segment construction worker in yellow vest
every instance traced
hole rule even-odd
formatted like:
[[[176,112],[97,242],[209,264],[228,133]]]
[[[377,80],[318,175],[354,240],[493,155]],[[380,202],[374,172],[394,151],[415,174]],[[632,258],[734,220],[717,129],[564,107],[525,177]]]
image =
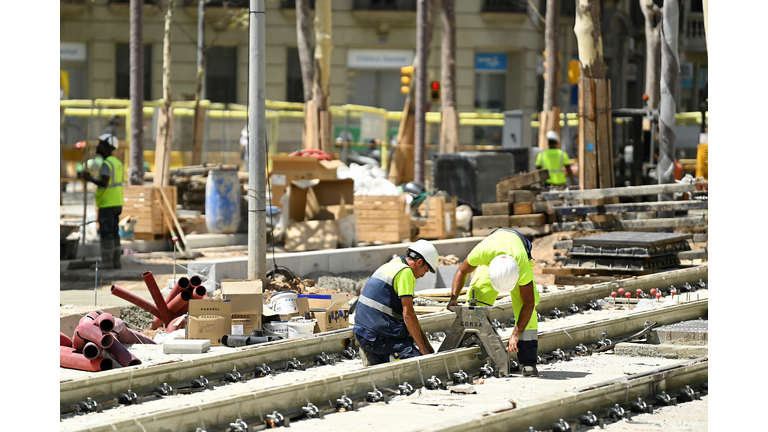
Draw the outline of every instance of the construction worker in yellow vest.
[[[98,217],[101,257],[100,267],[106,269],[121,268],[121,256],[122,250],[120,245],[119,228],[119,216],[122,212],[123,198],[123,187],[124,171],[122,162],[111,154],[118,146],[118,138],[111,134],[102,134],[99,138],[99,142],[96,149],[97,154],[103,158],[99,172],[99,178],[94,178],[89,171],[85,170],[82,175],[84,179],[98,185],[95,194],[95,200],[98,211]]]
[[[549,130],[546,135],[549,148],[538,154],[536,161],[536,167],[540,169],[547,169],[549,173],[549,178],[546,182],[550,185],[560,187],[566,186],[566,173],[570,181],[570,185],[575,186],[575,178],[570,167],[571,163],[567,153],[560,149],[560,136],[555,130]]]

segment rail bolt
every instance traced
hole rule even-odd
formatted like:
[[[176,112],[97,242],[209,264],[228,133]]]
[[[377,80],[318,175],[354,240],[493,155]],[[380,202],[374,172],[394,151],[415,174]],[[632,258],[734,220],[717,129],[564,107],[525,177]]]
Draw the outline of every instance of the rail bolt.
[[[459,370],[458,372],[452,374],[453,382],[456,384],[462,384],[466,383],[468,379],[468,375],[463,370]]]
[[[227,430],[229,432],[247,432],[248,430],[248,425],[241,419],[237,419],[234,423],[230,423],[229,426]]]
[[[351,360],[355,358],[356,354],[355,350],[351,347],[349,347],[343,351],[342,350],[341,355],[344,359]]]
[[[551,425],[551,428],[553,432],[565,432],[570,430],[570,428],[569,424],[562,419],[559,419],[559,421]]]
[[[316,355],[313,360],[315,365],[327,365],[329,364],[331,359],[330,358],[326,353],[322,352],[321,353],[321,354]]]
[[[568,312],[572,314],[575,314],[579,312],[580,311],[579,307],[575,304],[573,304],[568,307]]]
[[[87,397],[86,401],[82,401],[78,403],[78,408],[79,412],[86,413],[95,412],[97,409],[98,403],[92,399],[93,398]]]
[[[488,377],[493,376],[494,372],[494,370],[492,366],[491,366],[487,362],[484,366],[480,367],[479,371],[481,376],[485,376]]]
[[[135,404],[138,402],[138,398],[137,394],[129,389],[124,393],[119,394],[118,396],[118,400],[120,404],[126,405],[130,405]]]
[[[404,383],[398,386],[399,394],[402,395],[406,396],[410,395],[414,393],[414,389],[408,382],[404,382]]]
[[[193,388],[204,388],[208,386],[208,380],[202,375],[200,375],[198,379],[193,379],[191,383]]]
[[[618,421],[625,417],[626,413],[624,409],[618,404],[615,404],[615,406],[609,409],[608,412],[608,416],[613,420]]]
[[[342,397],[336,400],[336,407],[337,411],[341,411],[342,410],[347,411],[352,410],[354,405],[352,400],[345,395],[342,396]]]
[[[258,377],[263,377],[268,375],[271,373],[271,369],[265,364],[262,364],[262,366],[257,366],[254,371],[257,378]]]
[[[366,397],[366,401],[373,403],[379,402],[384,400],[384,396],[380,390],[376,389],[372,391],[367,393]]]
[[[658,395],[655,396],[655,400],[656,404],[661,405],[667,406],[672,404],[672,398],[664,391],[662,391],[662,393]]]
[[[677,398],[679,401],[688,402],[694,400],[695,396],[694,395],[694,390],[688,385],[686,385],[685,388],[679,389]]]
[[[641,399],[643,398],[638,398],[637,401],[631,402],[629,406],[631,411],[635,413],[642,413],[647,411],[647,404]]]
[[[154,394],[157,396],[168,396],[172,394],[172,387],[166,383],[164,383],[163,386],[158,386],[154,388]]]
[[[587,413],[583,415],[580,416],[578,420],[582,425],[589,426],[596,426],[599,424],[599,420],[591,411],[587,411]]]
[[[435,390],[439,389],[442,383],[440,379],[433,375],[431,378],[427,379],[425,384],[428,390]]]
[[[306,418],[312,418],[312,419],[321,417],[319,409],[313,404],[310,402],[307,406],[303,407],[302,408],[303,413]]]

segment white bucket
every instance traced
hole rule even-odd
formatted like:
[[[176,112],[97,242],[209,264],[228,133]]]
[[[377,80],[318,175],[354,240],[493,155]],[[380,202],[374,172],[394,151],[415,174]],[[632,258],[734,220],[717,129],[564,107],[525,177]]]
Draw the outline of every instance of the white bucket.
[[[270,308],[275,312],[279,314],[290,314],[298,312],[298,308],[296,303],[297,295],[294,291],[285,291],[277,293],[270,298]]]
[[[287,325],[288,321],[271,321],[262,324],[263,329],[266,336],[273,336],[278,337],[284,339],[288,338],[288,327]]]
[[[305,338],[313,335],[315,325],[317,320],[313,319],[309,320],[301,317],[296,317],[287,322],[287,330],[288,338],[292,338],[296,337],[301,338]]]

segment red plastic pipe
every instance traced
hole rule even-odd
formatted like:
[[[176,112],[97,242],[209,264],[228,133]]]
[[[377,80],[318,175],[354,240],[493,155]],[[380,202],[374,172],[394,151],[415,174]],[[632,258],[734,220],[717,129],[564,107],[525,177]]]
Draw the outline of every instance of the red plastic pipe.
[[[202,280],[200,276],[195,275],[191,277],[190,276],[189,281],[191,286],[198,286],[202,284]]]
[[[167,324],[172,320],[171,315],[165,300],[163,297],[151,272],[147,270],[142,276],[148,288],[152,298],[163,322]]]
[[[201,286],[195,286],[193,289],[192,295],[192,299],[200,299],[207,298],[206,296],[207,290],[205,286],[199,285]]]
[[[142,297],[135,294],[123,288],[116,285],[112,285],[111,289],[111,293],[116,296],[133,304],[141,308],[150,313],[156,317],[162,319],[158,310],[154,305],[147,300]]]
[[[119,342],[116,342],[106,350],[117,362],[119,364],[124,367],[129,366],[133,366],[142,364],[141,360],[136,357],[131,353]]]
[[[78,353],[72,348],[60,346],[60,366],[66,368],[93,372],[110,370],[113,366],[113,362],[112,359],[105,357],[101,357],[94,359],[86,359],[82,354]]]
[[[60,332],[60,346],[71,347],[72,347],[72,342],[71,338],[62,332]]]
[[[179,295],[178,295],[170,302],[168,306],[172,316],[172,320],[186,313],[188,305],[189,300],[192,298],[192,294],[188,291],[181,291]],[[153,320],[151,329],[159,329],[163,324],[159,318]]]
[[[111,332],[114,328],[115,324],[115,319],[113,315],[105,312],[101,314],[94,320],[94,324],[98,326],[103,333],[107,333]]]
[[[187,289],[190,285],[189,278],[183,277],[178,280],[174,286],[171,291],[165,299],[166,304],[170,304],[170,303],[176,296],[180,292]]]
[[[89,323],[91,323],[97,319],[100,314],[98,311],[92,311],[82,317],[79,321],[79,324],[83,324],[84,322]]]
[[[172,321],[167,328],[167,332],[172,332],[181,328],[184,328],[186,320],[185,317],[180,316],[172,320]]]
[[[83,348],[77,351],[83,354],[86,359],[93,359],[104,356],[104,349],[92,342],[89,341],[85,343]]]
[[[113,335],[110,333],[103,333],[99,328],[91,324],[85,323],[77,326],[72,339],[73,342],[72,347],[77,350],[82,350],[87,342],[92,342],[102,348],[108,348],[113,343],[114,339]]]

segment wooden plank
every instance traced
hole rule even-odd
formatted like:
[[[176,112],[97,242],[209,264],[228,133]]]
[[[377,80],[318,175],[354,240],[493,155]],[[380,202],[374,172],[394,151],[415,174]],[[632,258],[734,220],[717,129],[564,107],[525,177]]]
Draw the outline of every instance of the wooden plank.
[[[579,78],[579,111],[580,115],[579,128],[579,184],[582,188],[588,190],[598,188],[597,153],[596,109],[595,94],[595,80],[582,74]]]
[[[153,182],[154,186],[168,186],[170,178],[169,172],[170,168],[170,161],[172,146],[173,117],[173,108],[162,106],[158,109],[157,132],[157,137],[155,143],[155,166]]]
[[[558,201],[533,201],[531,204],[533,213],[548,213],[552,212],[552,208]]]
[[[509,226],[538,226],[545,225],[547,220],[545,214],[526,214],[522,215],[515,215],[509,216]]]
[[[171,201],[169,200],[164,188],[162,187],[157,188],[160,194],[162,205],[161,209],[163,209],[167,212],[165,216],[171,218],[174,225],[177,229],[178,234],[179,238],[183,243],[183,247],[184,248],[180,247],[181,251],[187,256],[188,244],[184,232],[176,216],[175,207],[171,207]]]
[[[512,190],[521,190],[534,184],[545,182],[549,177],[548,170],[537,170],[532,172],[520,174],[502,179],[496,184],[496,192],[497,202],[504,202],[509,200],[508,192]]]
[[[673,194],[671,193],[693,192],[695,187],[694,184],[677,183],[675,184],[647,185],[641,186],[631,186],[612,188],[583,190],[561,191],[552,191],[540,193],[539,197],[548,201],[553,200],[582,199],[606,197],[625,197],[649,195],[656,195],[662,193]]]
[[[385,233],[396,233],[407,232],[403,226],[401,225],[389,223],[371,224],[365,224],[357,223],[357,231],[360,233],[374,233],[378,232]],[[408,231],[410,228],[408,225]]]
[[[529,190],[509,190],[508,193],[508,200],[510,203],[521,202],[531,202],[536,200],[536,192]]]
[[[516,202],[511,205],[513,205],[513,210],[512,215],[525,215],[533,213],[532,202]]]
[[[500,216],[476,216],[472,217],[472,225],[473,229],[491,228],[508,227],[510,226],[509,216],[504,215],[504,216],[498,215]]]
[[[357,240],[363,242],[372,242],[379,241],[387,243],[399,243],[404,240],[408,241],[410,236],[409,234],[404,236],[398,233],[367,232],[357,233]]]
[[[353,205],[356,213],[358,210],[365,211],[380,211],[395,210],[399,211],[404,214],[405,214],[404,204],[395,202],[355,202]]]
[[[498,202],[496,203],[482,203],[482,212],[483,216],[504,215],[511,215],[511,207],[509,202]]]
[[[594,80],[596,125],[597,167],[598,178],[597,179],[599,188],[610,188],[614,187],[613,149],[611,141],[611,110],[610,91],[609,86],[610,80],[600,78]]]
[[[607,276],[613,276],[640,275],[644,275],[657,273],[659,270],[626,271],[611,269],[566,269],[559,267],[544,267],[541,271],[542,274],[557,275],[584,276],[584,275]]]
[[[614,276],[584,276],[562,275],[555,275],[554,282],[557,285],[590,285],[607,282],[616,279]]]
[[[607,214],[593,214],[587,215],[587,219],[593,222],[602,224],[609,223],[616,221],[620,219],[619,215],[615,213],[609,213]]]
[[[377,210],[360,209],[355,206],[354,211],[358,221],[368,219],[387,219],[398,218],[404,216],[408,217],[408,215],[404,214],[402,210],[393,208],[387,209],[375,209]]]

